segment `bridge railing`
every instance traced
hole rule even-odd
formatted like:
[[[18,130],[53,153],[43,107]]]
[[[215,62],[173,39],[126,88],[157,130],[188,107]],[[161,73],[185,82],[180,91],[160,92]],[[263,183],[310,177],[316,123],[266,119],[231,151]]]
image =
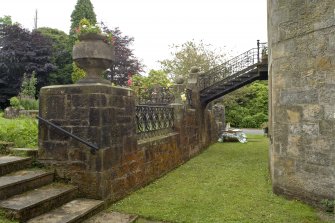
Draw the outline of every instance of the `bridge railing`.
[[[204,89],[238,72],[248,68],[255,65],[262,63],[262,59],[267,58],[267,43],[261,43],[257,40],[257,48],[253,48],[239,55],[208,71],[199,76],[199,88]]]
[[[146,89],[147,88],[138,88],[136,91],[137,95],[137,103],[140,105],[158,105],[165,106],[174,102],[174,95],[171,88],[167,87],[158,86],[154,86],[154,87]]]

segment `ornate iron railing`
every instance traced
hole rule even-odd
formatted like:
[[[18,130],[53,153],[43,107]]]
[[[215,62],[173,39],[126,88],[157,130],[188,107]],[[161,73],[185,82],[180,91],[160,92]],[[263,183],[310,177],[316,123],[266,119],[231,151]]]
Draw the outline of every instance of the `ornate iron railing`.
[[[158,86],[151,88],[147,89],[141,88],[138,89],[138,104],[141,105],[161,105],[159,106],[167,105],[174,102],[174,95],[171,88],[170,88]]]
[[[164,106],[155,106],[137,105],[136,108],[137,133],[140,139],[147,138],[168,133],[171,132],[174,125],[174,110],[172,107]]]
[[[199,80],[199,88],[204,89],[230,76],[240,71],[244,70],[257,64],[261,64],[264,59],[267,58],[267,43],[261,43],[257,40],[257,47],[249,50],[230,60],[229,60],[222,64],[200,75]]]

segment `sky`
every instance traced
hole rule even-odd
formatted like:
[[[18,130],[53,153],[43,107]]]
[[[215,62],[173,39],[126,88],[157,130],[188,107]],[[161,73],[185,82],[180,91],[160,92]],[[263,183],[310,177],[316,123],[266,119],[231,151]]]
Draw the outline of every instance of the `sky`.
[[[97,0],[91,0],[98,22],[102,21],[110,28],[119,27],[123,34],[134,37],[134,42],[131,47],[134,51],[135,56],[141,60],[146,66],[145,70],[159,69],[160,65],[157,61],[171,58],[172,44],[181,44],[187,41],[200,41],[212,45],[211,49],[216,49],[227,55],[227,59],[240,54],[256,46],[257,38],[263,42],[267,42],[267,11],[266,0],[150,0],[119,0],[115,1]],[[0,0],[0,17],[7,15],[11,16],[13,21],[20,23],[23,27],[31,30],[34,25],[35,10],[38,9],[38,27],[49,27],[58,29],[68,33],[70,28],[70,16],[78,0]]]

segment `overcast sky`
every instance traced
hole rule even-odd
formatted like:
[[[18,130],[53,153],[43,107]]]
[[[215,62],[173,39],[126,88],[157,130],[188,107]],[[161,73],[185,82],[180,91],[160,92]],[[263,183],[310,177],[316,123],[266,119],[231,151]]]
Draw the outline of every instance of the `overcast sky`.
[[[123,34],[136,38],[133,45],[134,53],[147,66],[147,70],[160,68],[158,61],[169,58],[171,52],[169,45],[183,43],[190,40],[198,41],[202,40],[216,48],[220,48],[231,56],[235,56],[256,46],[256,40],[267,41],[266,8],[266,0],[152,0],[91,0],[98,21],[102,21],[111,28],[119,27]],[[7,15],[12,16],[12,20],[31,30],[33,27],[35,10],[38,9],[38,27],[45,26],[62,30],[68,33],[70,26],[70,16],[78,0],[0,0],[0,17]]]

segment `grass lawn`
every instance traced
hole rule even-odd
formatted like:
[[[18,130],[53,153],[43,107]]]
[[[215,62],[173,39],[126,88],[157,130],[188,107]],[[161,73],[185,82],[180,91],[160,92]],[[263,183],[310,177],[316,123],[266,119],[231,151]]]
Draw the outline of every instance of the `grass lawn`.
[[[109,209],[127,213],[137,214],[145,218],[173,222],[202,222],[206,223],[219,222],[247,222],[256,223],[260,222],[269,223],[279,222],[286,223],[318,223],[322,222],[318,217],[315,210],[308,206],[297,201],[289,201],[272,193],[268,170],[268,139],[262,136],[250,135],[247,144],[233,143],[218,143],[211,146],[200,155],[146,187],[134,193],[128,197],[111,206]]]

